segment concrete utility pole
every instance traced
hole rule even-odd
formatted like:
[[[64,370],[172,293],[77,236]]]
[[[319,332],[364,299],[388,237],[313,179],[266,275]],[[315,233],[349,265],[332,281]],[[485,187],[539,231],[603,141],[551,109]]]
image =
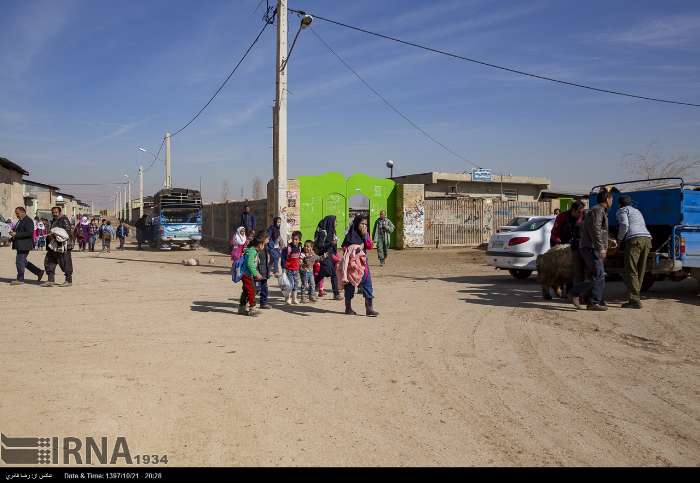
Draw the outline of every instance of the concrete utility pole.
[[[126,220],[126,214],[127,210],[126,205],[127,207],[127,187],[126,182],[123,188],[123,193],[122,214],[122,219]]]
[[[140,199],[139,208],[139,217],[140,219],[143,215],[144,204],[143,197],[143,168],[141,165],[139,168],[139,201]]]
[[[273,174],[275,189],[275,200],[276,214],[281,218],[280,235],[282,242],[286,244],[288,231],[287,218],[287,68],[286,61],[288,49],[287,14],[287,0],[278,0],[277,9],[277,45],[276,68],[276,96],[273,119]]]
[[[171,134],[166,132],[165,137],[165,146],[166,150],[165,155],[165,173],[164,188],[172,188],[171,163]]]
[[[121,192],[120,188],[117,192],[117,200],[118,198],[117,206],[117,210],[115,213],[115,214],[118,219],[121,218],[121,209],[122,205],[121,196]]]
[[[127,215],[126,219],[128,223],[131,223],[132,212],[133,210],[132,206],[131,179],[129,179],[128,182],[128,198]]]

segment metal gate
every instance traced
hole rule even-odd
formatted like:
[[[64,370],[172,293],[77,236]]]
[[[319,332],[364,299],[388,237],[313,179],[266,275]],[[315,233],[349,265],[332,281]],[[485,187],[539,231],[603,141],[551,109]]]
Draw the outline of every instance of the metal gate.
[[[484,199],[469,199],[425,200],[425,246],[476,246],[488,240],[491,229],[490,224],[484,224]]]
[[[495,232],[500,226],[504,226],[513,218],[517,216],[544,216],[552,214],[550,202],[539,202],[535,201],[531,202],[523,201],[505,201],[495,200],[493,203],[493,231]]]
[[[497,228],[505,224],[516,216],[541,216],[551,214],[551,202],[529,202],[505,201],[475,198],[463,199],[425,199],[425,229],[424,246],[428,247],[451,246],[477,246],[488,241]]]

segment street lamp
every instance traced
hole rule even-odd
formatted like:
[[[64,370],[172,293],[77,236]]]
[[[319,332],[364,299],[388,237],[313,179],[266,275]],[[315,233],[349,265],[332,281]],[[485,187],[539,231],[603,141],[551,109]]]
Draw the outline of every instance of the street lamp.
[[[393,175],[394,161],[392,160],[388,160],[386,163],[386,167],[390,169],[390,179],[393,179]]]

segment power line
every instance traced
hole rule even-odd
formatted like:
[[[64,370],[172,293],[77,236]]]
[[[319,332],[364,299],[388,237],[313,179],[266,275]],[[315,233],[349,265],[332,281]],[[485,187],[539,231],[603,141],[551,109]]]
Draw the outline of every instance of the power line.
[[[453,53],[393,37],[350,25],[334,20],[311,14],[314,18],[338,25],[346,28],[362,32],[371,35],[428,51],[448,56],[454,58],[488,67],[538,79],[589,90],[604,93],[657,102],[678,105],[693,107],[700,107],[700,104],[645,96],[624,92],[600,88],[573,82],[566,81],[546,76],[527,72],[491,63],[463,56]],[[308,14],[306,12],[289,8],[289,11],[302,15]]]
[[[165,143],[165,136],[162,140],[160,147],[157,153],[154,157],[154,159],[151,163],[144,171],[144,173],[150,170],[157,160],[159,160],[159,156]]]
[[[430,140],[457,158],[472,165],[480,170],[481,167],[461,155],[433,137],[432,135],[418,125],[386,99],[381,93],[374,88],[335,51],[313,28],[310,28],[311,31],[322,44],[349,70],[371,91],[378,97],[392,110],[406,121],[413,127]]]
[[[173,133],[171,137],[175,136],[181,132],[193,123],[211,103],[214,99],[221,91],[248,55],[249,53],[258,41],[267,27],[274,21],[274,15],[273,13],[272,18],[266,17],[263,27],[230,73],[216,91],[202,108],[182,127]]]

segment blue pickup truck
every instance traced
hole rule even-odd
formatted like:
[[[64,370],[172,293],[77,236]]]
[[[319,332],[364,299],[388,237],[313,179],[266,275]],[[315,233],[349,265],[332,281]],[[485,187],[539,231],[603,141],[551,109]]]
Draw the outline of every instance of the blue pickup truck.
[[[700,183],[688,183],[682,178],[659,178],[648,180],[639,180],[611,183],[593,187],[590,194],[590,206],[596,205],[596,194],[604,186],[612,186],[614,201],[609,213],[609,225],[611,234],[616,234],[618,229],[616,215],[619,208],[618,197],[623,194],[631,195],[634,206],[642,212],[648,229],[652,235],[652,250],[649,257],[642,290],[648,290],[656,281],[667,280],[679,281],[691,276],[700,280]],[[606,273],[618,275],[624,272],[623,254],[619,253],[610,255],[606,261]]]

